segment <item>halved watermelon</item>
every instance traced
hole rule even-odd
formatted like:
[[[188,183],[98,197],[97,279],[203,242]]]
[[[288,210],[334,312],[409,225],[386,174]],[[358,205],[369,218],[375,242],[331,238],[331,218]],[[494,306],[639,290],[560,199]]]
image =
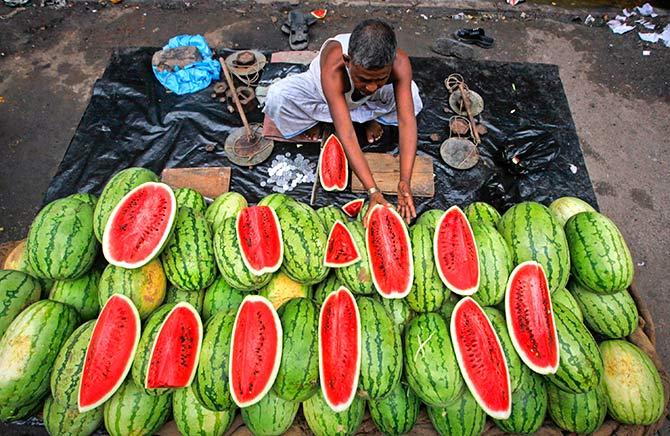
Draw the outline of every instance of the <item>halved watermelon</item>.
[[[520,264],[514,269],[509,278],[505,298],[505,307],[507,327],[515,349],[526,365],[535,372],[541,374],[554,374],[559,366],[559,345],[547,278],[542,265],[534,261],[528,261]]]
[[[327,247],[324,260],[324,265],[331,267],[338,268],[352,265],[361,260],[361,255],[349,230],[340,220],[336,220],[329,233]]]
[[[409,234],[400,215],[391,207],[376,205],[369,214],[366,232],[366,244],[372,277],[375,287],[381,296],[387,298],[404,298],[411,290],[414,274],[413,258]]]
[[[149,389],[172,388],[182,388],[190,385],[196,373],[203,336],[203,328],[199,314],[188,302],[180,302],[169,312],[159,329],[149,357],[149,366],[145,381],[145,388]]]
[[[342,206],[342,210],[344,211],[346,215],[352,218],[356,218],[360,212],[362,208],[365,201],[364,199],[356,199],[346,203],[346,204]]]
[[[327,191],[341,191],[345,189],[348,183],[348,178],[349,174],[348,167],[348,161],[343,146],[337,137],[332,133],[327,139],[320,153],[319,162],[319,177],[322,187]]]
[[[360,316],[356,301],[351,292],[344,287],[340,287],[337,291],[331,292],[325,299],[320,310],[318,339],[319,349],[319,368],[320,384],[323,395],[330,408],[335,412],[340,412],[345,410],[350,406],[356,395],[360,370],[361,356],[361,331]]]
[[[278,316],[271,302],[262,296],[249,295],[244,299],[237,312],[232,334],[229,369],[229,387],[233,399],[240,408],[248,407],[260,401],[271,388],[276,378],[281,360],[282,350],[282,327]]]
[[[139,313],[130,299],[122,294],[114,294],[107,301],[99,315],[92,333],[87,349],[81,374],[78,395],[78,408],[81,413],[96,408],[110,398],[122,384],[132,365],[140,337],[140,320]]]
[[[252,206],[244,208],[237,216],[236,225],[236,231],[239,245],[244,263],[252,274],[258,276],[268,273],[276,272],[281,266],[284,248],[279,220],[273,208],[269,206]]]
[[[450,332],[455,352],[461,372],[471,393],[477,402],[488,415],[496,419],[508,419],[511,413],[511,400],[512,392],[509,371],[504,353],[499,339],[489,319],[476,301],[469,297],[465,297],[457,303],[452,313]]]
[[[309,13],[315,18],[318,19],[322,19],[326,17],[327,13],[327,9],[315,9],[317,10],[313,10]]]
[[[440,277],[445,285],[453,292],[460,295],[472,295],[478,290],[480,278],[478,253],[472,229],[465,215],[458,206],[451,206],[438,221],[435,229],[433,245],[436,266]]]
[[[102,246],[104,256],[110,264],[129,269],[138,268],[148,263],[159,254],[172,231],[177,209],[175,197],[172,190],[167,184],[155,182],[148,182],[140,185],[124,196],[113,210],[104,229]]]

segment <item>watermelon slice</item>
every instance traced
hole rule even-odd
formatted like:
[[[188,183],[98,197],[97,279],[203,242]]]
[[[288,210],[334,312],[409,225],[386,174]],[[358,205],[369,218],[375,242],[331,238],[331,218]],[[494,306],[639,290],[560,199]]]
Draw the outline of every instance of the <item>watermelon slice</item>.
[[[368,216],[368,220],[366,232],[366,243],[372,277],[375,287],[381,296],[387,298],[404,298],[410,291],[412,286],[414,273],[413,258],[409,234],[401,217],[393,208],[380,205],[376,205]]]
[[[86,352],[83,368],[81,372],[78,396],[78,408],[81,413],[91,410],[99,406],[112,396],[122,384],[131,367],[136,352],[140,337],[140,320],[139,313],[130,299],[122,294],[114,294],[107,301],[99,315],[92,333]]]
[[[435,229],[433,246],[435,261],[439,276],[448,289],[457,294],[466,296],[474,294],[478,290],[480,281],[479,262],[477,248],[471,227],[463,211],[457,206],[451,206],[438,221]]]
[[[252,295],[245,297],[238,310],[232,333],[229,372],[229,388],[234,401],[240,408],[248,407],[259,402],[271,388],[276,378],[281,360],[282,350],[282,327],[278,316],[271,302],[264,297]]]
[[[318,339],[319,349],[319,368],[320,384],[323,395],[330,408],[335,412],[341,412],[349,408],[356,395],[360,370],[361,356],[361,331],[360,316],[355,299],[349,290],[341,286],[337,291],[333,291],[325,299],[320,310]]]
[[[554,374],[559,366],[559,345],[547,278],[542,265],[534,261],[528,261],[522,263],[515,268],[509,278],[505,298],[505,308],[507,325],[514,347],[525,364],[536,373],[543,374]]]
[[[360,261],[361,257],[352,235],[346,226],[340,220],[336,220],[329,233],[327,247],[324,260],[324,265],[336,268],[350,266]]]
[[[267,273],[276,272],[281,266],[284,248],[279,220],[273,208],[269,206],[252,206],[244,208],[237,216],[236,227],[237,237],[243,260],[246,266],[253,275],[260,276]]]
[[[310,13],[314,18],[319,19],[323,19],[326,17],[327,13],[327,9],[315,9],[317,10],[312,10]]]
[[[110,264],[129,269],[138,268],[148,263],[159,254],[172,231],[177,210],[175,197],[173,191],[166,183],[148,182],[138,186],[123,197],[113,210],[104,229],[102,246],[104,256]]]
[[[499,339],[489,319],[476,301],[469,297],[465,297],[457,303],[452,313],[450,332],[455,352],[461,372],[471,393],[477,402],[488,415],[496,419],[508,419],[511,413],[511,396],[512,392],[509,372],[504,352]]]
[[[363,205],[365,201],[364,199],[356,199],[349,202],[342,206],[342,210],[344,211],[346,215],[352,218],[356,218],[362,209]]]
[[[170,388],[182,388],[190,385],[196,373],[203,336],[203,327],[198,312],[188,302],[179,302],[168,314],[160,327],[151,351],[148,370],[145,381],[145,388],[149,389]]]
[[[327,191],[341,191],[345,189],[348,183],[348,178],[349,174],[348,167],[348,161],[343,146],[337,137],[332,133],[327,139],[320,153],[319,162],[319,177],[322,187]]]

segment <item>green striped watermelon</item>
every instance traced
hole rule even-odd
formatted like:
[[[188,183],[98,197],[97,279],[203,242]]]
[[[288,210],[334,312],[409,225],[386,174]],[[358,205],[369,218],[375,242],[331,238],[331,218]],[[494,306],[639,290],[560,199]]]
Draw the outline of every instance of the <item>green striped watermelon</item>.
[[[434,231],[438,221],[441,218],[445,211],[441,209],[430,209],[430,210],[423,212],[418,218],[415,224],[418,225],[424,225],[428,227]]]
[[[235,192],[228,192],[219,196],[210,204],[205,213],[205,217],[210,226],[215,233],[227,218],[236,218],[239,212],[243,209],[248,206],[247,200],[240,194]]]
[[[304,416],[311,431],[317,436],[346,436],[353,435],[361,425],[365,411],[365,401],[356,395],[348,409],[341,412],[334,412],[326,402],[321,392],[319,392],[306,401],[302,403]]]
[[[600,385],[593,390],[582,393],[574,393],[562,391],[551,383],[547,383],[546,386],[548,394],[548,413],[552,420],[562,429],[571,432],[583,434],[591,434],[601,426],[607,414],[607,402],[605,394],[604,385]]]
[[[595,212],[596,210],[588,203],[576,197],[562,197],[553,201],[549,206],[550,211],[555,215],[560,224],[564,226],[568,219],[580,212],[590,211]]]
[[[76,408],[68,408],[51,397],[48,397],[44,404],[43,411],[43,419],[46,429],[50,435],[57,436],[87,436],[92,434],[100,427],[103,422],[103,411],[101,407],[87,412],[81,413]]]
[[[201,405],[191,387],[178,389],[174,392],[172,404],[174,420],[181,434],[189,436],[223,436],[232,423],[235,417],[236,409],[220,411],[213,411],[208,409]]]
[[[203,321],[207,321],[215,314],[220,311],[227,312],[236,312],[245,295],[242,291],[237,290],[228,285],[222,277],[217,277],[206,291],[204,297],[202,313]]]
[[[318,390],[319,378],[318,323],[319,309],[312,301],[306,298],[297,298],[286,303],[280,312],[280,318],[283,329],[283,340],[281,362],[273,388],[274,392],[281,398],[288,401],[301,402],[313,396]]]
[[[540,375],[533,373],[529,368],[524,368],[522,381],[518,388],[512,395],[512,411],[510,417],[505,420],[494,420],[495,424],[504,431],[510,433],[518,433],[529,434],[537,432],[544,422],[547,409],[547,392],[544,381]]]
[[[377,294],[373,298],[380,303],[386,309],[401,335],[403,333],[406,326],[414,316],[414,312],[410,308],[405,299],[390,299],[384,298]]]
[[[53,280],[37,277],[32,271],[27,261],[26,248],[26,240],[24,239],[17,244],[10,252],[5,259],[2,269],[9,270],[14,270],[23,272],[31,276],[39,282],[41,289],[41,294],[44,299],[47,295],[53,284]]]
[[[105,427],[110,436],[145,435],[152,435],[166,423],[170,416],[172,399],[172,394],[152,395],[147,394],[140,388],[135,385],[132,380],[127,379],[111,398],[105,403],[103,412]]]
[[[262,206],[269,206],[273,208],[277,214],[280,209],[286,204],[290,204],[296,201],[291,197],[285,194],[281,193],[273,193],[266,196],[259,201],[257,205]]]
[[[203,196],[199,192],[189,188],[179,188],[174,190],[175,197],[178,207],[187,207],[192,209],[204,215],[207,209],[207,205]]]
[[[97,268],[93,268],[82,276],[76,279],[55,281],[49,295],[49,299],[67,304],[75,308],[79,314],[82,320],[90,320],[96,318],[100,310],[98,290],[101,274]]]
[[[361,360],[359,382],[359,395],[367,399],[381,399],[390,392],[399,382],[403,367],[402,344],[399,332],[396,328],[390,315],[379,302],[369,297],[359,297],[357,301],[361,323]]]
[[[440,308],[449,292],[438,275],[433,248],[433,244],[434,228],[418,223],[410,228],[410,233],[414,270],[414,280],[410,291],[406,298],[408,305],[413,311],[421,313],[437,311]]]
[[[162,252],[161,257],[167,279],[177,288],[187,291],[198,291],[210,285],[217,275],[217,270],[212,243],[212,233],[203,215],[187,207],[179,208],[175,223],[175,227]]]
[[[269,283],[259,290],[259,295],[260,295],[268,299],[277,310],[290,300],[297,298],[307,298],[311,297],[311,286],[299,283],[293,280],[280,270],[279,272],[274,273]]]
[[[552,293],[551,296],[552,304],[561,304],[565,307],[571,312],[582,322],[584,322],[584,319],[582,311],[577,301],[571,292],[566,288],[561,288]],[[571,282],[575,282],[572,280],[568,284],[568,288],[572,288]]]
[[[345,267],[335,269],[338,280],[354,294],[372,294],[374,291],[374,286],[372,281],[367,250],[365,248],[365,229],[360,222],[354,221],[345,224],[352,237],[360,255],[360,260],[352,265]]]
[[[369,205],[369,203],[368,202],[364,202],[356,218],[356,221],[363,223],[364,218],[365,219]]]
[[[0,404],[0,422],[5,422],[25,419],[36,414],[42,406],[43,398],[39,397],[36,401],[32,401],[23,405],[17,406],[4,404]]]
[[[513,263],[517,265],[525,261],[534,260],[542,265],[548,278],[550,293],[565,286],[569,278],[570,266],[570,258],[567,241],[563,228],[547,207],[535,202],[522,202],[509,209],[502,217],[497,227],[511,249]]]
[[[12,270],[0,270],[0,338],[13,320],[27,307],[40,299],[41,291],[41,287],[38,281],[27,274],[23,272]]]
[[[451,316],[458,300],[448,299],[443,304],[440,308],[438,312],[447,322],[449,324],[451,320]]]
[[[48,300],[42,300],[30,305],[13,320],[0,340],[0,403],[9,406],[23,406],[44,396],[49,391],[49,379],[55,360],[60,349],[79,323],[79,318],[75,310],[68,305]]]
[[[510,274],[514,267],[510,250],[505,240],[494,227],[484,224],[475,224],[472,227],[478,251],[480,278],[479,290],[471,296],[482,306],[493,306],[501,303],[504,299],[507,282]]]
[[[608,338],[622,338],[631,334],[638,327],[638,309],[630,293],[625,289],[613,294],[599,294],[589,290],[578,282],[573,280],[568,285],[579,306],[580,310],[583,315],[584,322],[589,329]]]
[[[337,278],[336,272],[331,272],[325,280],[316,285],[312,299],[320,306],[328,295],[332,292],[337,290],[344,285]]]
[[[616,225],[608,218],[596,212],[582,212],[569,219],[564,227],[569,246],[572,263],[572,275],[594,292],[608,294],[627,289],[632,282],[634,270],[631,254],[623,237]]]
[[[401,382],[396,384],[392,391],[382,399],[376,400],[370,400],[368,403],[371,417],[374,423],[379,430],[386,435],[398,435],[409,433],[415,425],[421,404],[419,399],[405,382]]]
[[[442,317],[436,313],[418,314],[405,329],[404,352],[404,365],[407,382],[420,399],[429,406],[446,406],[458,397],[462,392],[465,385],[457,362],[447,325]]]
[[[124,196],[133,189],[146,182],[158,182],[159,178],[156,174],[146,168],[131,167],[121,171],[116,174],[108,181],[101,194],[95,206],[93,217],[93,231],[98,241],[102,242],[103,233],[108,219],[112,211]]]
[[[99,245],[93,233],[93,207],[76,199],[64,198],[49,203],[39,212],[31,225],[27,240],[26,251],[27,261],[32,272],[37,276],[42,278],[59,280],[76,278],[84,274],[92,265],[99,250]]]
[[[270,391],[257,403],[251,406],[241,409],[241,415],[244,422],[248,429],[256,436],[276,436],[284,434],[292,424],[300,406],[300,402],[293,402],[282,399]]]
[[[664,388],[658,370],[649,356],[635,345],[623,340],[608,340],[600,343],[600,351],[604,364],[605,370],[603,378],[609,414],[616,420],[622,423],[637,425],[648,425],[656,422],[665,415],[665,407]]]
[[[54,362],[53,368],[50,379],[51,393],[52,397],[64,407],[72,409],[77,409],[80,380],[87,349],[95,326],[95,320],[91,320],[77,328],[69,337],[60,350]]]
[[[603,372],[603,362],[596,343],[592,335],[573,313],[560,304],[555,304],[553,308],[559,344],[560,362],[556,373],[547,376],[548,380],[563,390],[571,392],[580,393],[595,389],[600,383]]]
[[[181,290],[173,286],[167,288],[164,302],[165,304],[172,303],[186,302],[195,308],[202,317],[204,300],[206,290],[202,289],[198,291],[187,291]],[[204,317],[202,321],[205,321]]]
[[[492,325],[500,341],[506,360],[510,376],[510,381],[512,392],[515,392],[522,382],[523,371],[525,367],[515,349],[511,338],[508,332],[505,318],[502,312],[495,308],[491,307],[485,307],[483,309]]]
[[[316,210],[316,214],[318,215],[322,222],[325,228],[329,230],[331,229],[336,220],[338,220],[344,223],[348,223],[348,218],[346,214],[339,208],[333,205],[329,206],[322,207]]]
[[[474,202],[465,207],[463,211],[471,225],[486,225],[496,227],[501,219],[501,215],[494,207],[487,203],[483,202]]]
[[[75,199],[82,202],[91,205],[94,209],[97,203],[98,199],[96,195],[88,193],[74,193],[76,194],[69,195],[68,198]]]
[[[468,389],[465,389],[462,394],[454,401],[444,407],[439,407],[427,406],[428,415],[436,431],[442,436],[450,436],[454,435],[465,436],[478,436],[483,432],[486,421],[486,415],[484,411],[478,404]]]

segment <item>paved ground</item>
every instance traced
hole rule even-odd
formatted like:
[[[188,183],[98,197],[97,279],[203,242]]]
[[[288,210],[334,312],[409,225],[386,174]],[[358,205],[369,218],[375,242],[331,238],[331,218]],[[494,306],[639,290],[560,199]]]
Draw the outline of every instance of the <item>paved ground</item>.
[[[670,197],[669,180],[670,122],[670,48],[642,44],[634,33],[616,37],[605,27],[589,27],[572,20],[574,16],[586,17],[587,11],[528,6],[512,8],[501,2],[469,2],[460,2],[478,9],[469,23],[449,18],[461,9],[376,6],[332,6],[328,18],[312,28],[312,49],[316,49],[327,36],[350,30],[359,18],[373,16],[388,20],[396,27],[401,47],[417,57],[431,55],[429,47],[434,38],[464,26],[484,26],[497,41],[497,49],[476,51],[479,58],[507,61],[557,63],[602,210],[619,224],[631,247],[636,265],[637,281],[655,316],[662,358],[670,364],[670,328],[666,316],[669,297]],[[86,106],[95,80],[101,75],[113,47],[141,45],[159,46],[176,33],[205,33],[213,45],[288,49],[278,28],[289,4],[222,3],[205,0],[201,1],[110,5],[82,2],[63,9],[33,8],[16,11],[0,5],[0,150],[4,163],[0,178],[0,242],[23,237]],[[603,11],[590,10],[596,18],[602,16]],[[651,56],[643,56],[642,49],[651,49]]]

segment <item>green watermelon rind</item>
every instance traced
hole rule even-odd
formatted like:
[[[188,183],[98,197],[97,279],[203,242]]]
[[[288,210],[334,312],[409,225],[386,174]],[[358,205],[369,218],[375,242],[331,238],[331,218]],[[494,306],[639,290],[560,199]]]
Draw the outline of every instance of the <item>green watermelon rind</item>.
[[[538,431],[544,422],[548,403],[548,398],[545,383],[540,375],[534,373],[525,367],[519,388],[512,395],[512,410],[508,419],[502,420],[494,420],[495,424],[504,432],[513,433],[532,434]]]
[[[300,406],[299,402],[288,401],[281,398],[269,391],[260,401],[253,405],[241,409],[241,414],[243,421],[250,432],[255,435],[283,435],[289,428],[293,422]]]
[[[383,434],[390,435],[399,435],[409,433],[415,425],[418,415],[421,402],[408,385],[404,381],[396,384],[392,391],[385,397],[378,400],[369,400],[368,404],[371,417],[374,424]]]
[[[174,190],[175,196],[177,203],[177,208],[186,207],[190,208],[204,215],[207,209],[207,205],[203,196],[199,192],[189,188],[178,188]]]
[[[79,412],[76,407],[73,409],[65,406],[51,397],[48,397],[44,403],[42,415],[45,427],[50,435],[69,436],[81,436],[93,434],[103,423],[103,409],[101,408],[82,413]]]
[[[461,436],[477,436],[483,433],[486,422],[486,415],[483,409],[479,406],[469,390],[465,389],[461,395],[449,404],[443,407],[429,406],[427,408],[428,416],[436,431],[442,436],[458,435]]]
[[[243,300],[245,295],[243,291],[238,290],[228,285],[223,277],[219,276],[214,281],[206,290],[203,301],[202,314],[202,319],[206,322],[215,314],[220,311],[231,311],[235,313]]]
[[[583,315],[583,322],[590,330],[610,339],[623,338],[629,336],[638,327],[639,317],[637,306],[629,291],[625,289],[613,294],[599,294],[589,290],[576,281],[568,284],[580,311]]]
[[[200,403],[191,386],[179,389],[174,392],[172,402],[173,417],[178,429],[183,435],[194,436],[198,435],[203,436],[211,435],[216,436],[223,435],[231,425],[235,417],[236,409],[220,411],[213,411],[206,408]]]
[[[20,271],[10,270],[0,270],[0,339],[4,333],[14,319],[27,307],[41,299],[41,287],[38,281],[26,273]]]
[[[548,207],[557,219],[560,224],[564,226],[567,220],[578,213],[588,211],[595,212],[596,210],[588,203],[576,197],[561,197],[553,201]]]
[[[501,218],[500,214],[494,207],[487,203],[483,202],[475,202],[466,206],[463,211],[471,225],[488,225],[493,227],[497,226]]]
[[[55,281],[49,293],[49,299],[67,304],[75,308],[78,312],[82,320],[90,320],[96,318],[100,310],[98,290],[101,274],[100,270],[92,267],[88,272],[76,279]]]
[[[584,434],[590,434],[597,430],[603,423],[607,414],[607,400],[605,395],[604,384],[602,384],[593,390],[582,393],[575,393],[562,391],[551,383],[546,384],[548,396],[548,414],[557,426],[566,431]]]
[[[507,282],[510,274],[513,269],[512,256],[509,248],[503,237],[499,234],[495,227],[483,224],[474,224],[472,227],[473,233],[478,250],[480,278],[480,284],[478,290],[471,297],[482,306],[494,306],[500,303],[504,300]]]
[[[365,400],[359,397],[354,397],[353,401],[347,409],[339,412],[334,412],[326,402],[322,394],[320,392],[302,403],[304,416],[309,427],[316,436],[348,436],[353,435],[362,423],[365,411]]]
[[[105,427],[110,436],[125,436],[133,434],[152,435],[163,426],[169,418],[172,407],[172,392],[161,395],[148,395],[131,380],[127,380],[104,405],[103,412]]]
[[[414,278],[411,290],[405,299],[412,310],[419,313],[424,313],[436,311],[440,308],[449,292],[445,287],[438,273],[434,256],[433,243],[434,229],[425,224],[416,223],[410,230],[410,234],[414,269]]]
[[[334,272],[338,280],[353,293],[359,295],[366,295],[373,294],[375,291],[372,279],[367,250],[365,248],[365,229],[361,223],[356,221],[352,221],[345,224],[351,235],[360,256],[360,261],[348,266],[341,268],[336,268]]]
[[[210,225],[213,232],[217,231],[226,219],[231,218],[236,218],[239,212],[244,208],[248,206],[247,200],[240,194],[235,192],[228,192],[219,196],[210,204],[205,213],[205,218]]]

